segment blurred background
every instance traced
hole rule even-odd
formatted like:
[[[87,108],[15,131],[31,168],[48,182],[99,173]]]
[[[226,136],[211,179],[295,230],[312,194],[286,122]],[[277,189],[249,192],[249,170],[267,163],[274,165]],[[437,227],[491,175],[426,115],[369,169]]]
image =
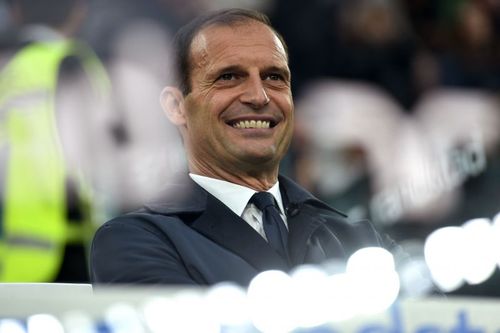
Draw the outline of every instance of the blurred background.
[[[36,13],[54,12],[64,1],[18,0],[35,13],[28,23],[11,5],[17,1],[0,0],[0,174],[2,202],[0,226],[0,255],[4,269],[3,281],[32,279],[17,272],[22,261],[34,271],[37,262],[8,250],[8,243],[27,244],[26,239],[9,239],[14,218],[8,211],[27,210],[24,200],[9,205],[10,188],[9,159],[18,138],[9,127],[9,115],[18,112],[12,108],[13,82],[21,87],[31,73],[39,78],[39,63],[9,79],[9,69],[18,51],[37,38],[79,40],[79,51],[62,55],[55,72],[56,87],[48,89],[53,96],[49,103],[55,119],[57,141],[55,151],[62,147],[62,176],[53,178],[65,183],[65,192],[53,200],[64,200],[64,221],[84,227],[87,236],[73,243],[61,240],[70,228],[63,228],[55,242],[59,248],[53,269],[39,281],[86,282],[86,252],[93,230],[112,216],[138,208],[170,178],[185,168],[182,146],[176,131],[163,115],[158,100],[162,88],[171,81],[170,65],[172,58],[169,43],[177,28],[199,14],[225,7],[241,7],[257,9],[269,15],[273,24],[288,43],[297,121],[294,141],[281,170],[323,200],[349,215],[352,220],[368,219],[399,243],[403,251],[416,258],[423,258],[427,238],[441,228],[454,227],[458,230],[474,230],[472,235],[451,241],[440,239],[443,248],[455,255],[454,264],[482,262],[486,265],[484,277],[473,280],[464,273],[441,290],[451,294],[500,297],[500,252],[496,243],[500,228],[500,114],[498,102],[500,85],[500,0],[140,0],[76,1],[80,7],[66,15],[75,21],[60,21],[55,25],[66,29],[57,37],[42,29]],[[46,158],[21,162],[31,166],[35,173]],[[34,96],[24,92],[22,106]]]

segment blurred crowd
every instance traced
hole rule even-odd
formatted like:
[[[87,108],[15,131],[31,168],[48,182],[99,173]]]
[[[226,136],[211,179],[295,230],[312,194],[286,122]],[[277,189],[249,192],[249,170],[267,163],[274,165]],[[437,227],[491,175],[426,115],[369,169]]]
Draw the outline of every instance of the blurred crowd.
[[[440,224],[456,224],[475,217],[492,217],[497,213],[500,196],[499,141],[499,125],[498,94],[500,87],[500,65],[498,32],[500,20],[500,7],[497,1],[434,1],[356,0],[352,1],[319,1],[306,3],[299,1],[278,1],[272,13],[273,19],[289,44],[297,109],[297,137],[292,164],[295,177],[312,190],[343,209],[367,217],[384,226],[419,223],[418,228],[424,233]]]
[[[500,84],[500,2],[495,0],[207,0],[89,0],[85,19],[76,36],[91,47],[103,63],[109,77],[111,92],[103,114],[79,113],[65,119],[70,138],[70,164],[84,167],[95,188],[94,200],[101,208],[96,224],[111,216],[138,207],[167,180],[185,167],[180,140],[175,130],[162,114],[158,100],[159,92],[171,79],[169,42],[178,27],[200,13],[213,9],[232,6],[251,7],[265,12],[288,43],[296,110],[296,135],[290,151],[282,166],[283,172],[335,207],[346,212],[354,219],[369,219],[399,242],[421,241],[438,227],[461,224],[468,220],[481,217],[492,218],[500,211],[500,112],[498,102]],[[0,31],[9,32],[12,28],[6,5],[0,2]],[[71,106],[82,87],[71,79],[65,101]],[[499,292],[487,287],[465,288],[458,292],[500,296]],[[86,110],[94,107],[88,99],[77,104],[87,103]]]
[[[297,115],[297,131],[290,164],[293,176],[317,195],[356,219],[369,218],[403,245],[422,241],[434,230],[440,227],[459,225],[474,218],[493,218],[500,210],[500,113],[498,100],[500,89],[500,61],[499,52],[500,4],[496,1],[467,0],[439,1],[368,0],[336,1],[278,1],[272,12],[273,20],[289,44]],[[499,295],[491,279],[490,286],[463,287],[458,293],[478,293]]]

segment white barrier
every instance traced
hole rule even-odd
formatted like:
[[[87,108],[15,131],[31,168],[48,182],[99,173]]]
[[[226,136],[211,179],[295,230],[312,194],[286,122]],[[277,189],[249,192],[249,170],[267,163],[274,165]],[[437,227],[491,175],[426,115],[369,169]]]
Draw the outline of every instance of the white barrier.
[[[53,331],[66,333],[81,332],[91,333],[106,332],[112,333],[119,332],[151,333],[162,332],[189,332],[204,333],[208,332],[241,333],[250,333],[259,332],[250,321],[241,321],[232,327],[218,325],[214,321],[209,308],[202,301],[206,299],[207,291],[202,289],[142,288],[98,288],[92,293],[86,292],[68,293],[67,289],[47,288],[38,288],[36,293],[21,292],[17,294],[7,293],[0,286],[0,333],[9,332],[31,333],[41,331],[32,327],[40,322],[52,323],[50,327],[61,327]],[[359,333],[500,333],[500,299],[460,298],[427,298],[416,300],[399,300],[387,311],[375,315],[361,316],[338,322],[330,322],[322,326],[296,329],[292,332],[307,333],[311,332],[332,333],[348,332]],[[149,316],[146,310],[154,302],[161,317],[155,319]],[[39,314],[48,315],[44,317]]]

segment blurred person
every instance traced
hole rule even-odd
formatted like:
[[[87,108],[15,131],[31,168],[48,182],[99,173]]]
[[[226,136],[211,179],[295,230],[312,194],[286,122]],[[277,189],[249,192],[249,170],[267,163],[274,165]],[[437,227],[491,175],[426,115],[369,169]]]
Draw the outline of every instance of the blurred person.
[[[4,47],[0,56],[0,257],[0,282],[88,282],[85,247],[91,234],[89,222],[93,213],[91,205],[91,192],[80,167],[91,159],[99,159],[98,151],[89,152],[81,149],[81,143],[103,139],[95,134],[106,132],[101,126],[107,126],[106,117],[99,105],[104,105],[109,88],[109,83],[102,65],[92,51],[85,44],[72,38],[85,18],[86,0],[9,0],[8,4],[14,28],[8,34],[8,47]],[[91,121],[89,115],[97,115]]]
[[[294,82],[292,89],[295,96],[300,96],[302,89],[309,80],[329,75],[337,68],[337,61],[334,56],[338,50],[338,35],[335,28],[338,23],[338,10],[341,5],[340,1],[332,1],[312,0],[307,2],[299,0],[276,0],[270,11],[270,17],[273,24],[283,35],[289,47],[290,57],[290,68],[294,75]]]
[[[411,82],[413,54],[415,46],[412,30],[397,0],[378,0],[320,1],[306,2],[298,0],[282,0],[277,2],[272,19],[289,42],[296,95],[300,96],[310,81],[325,79],[361,80],[379,85],[397,100],[408,111],[416,100],[415,92]]]
[[[172,38],[157,22],[149,20],[135,20],[125,27],[110,46],[111,53],[106,65],[113,88],[114,111],[121,116],[122,133],[117,135],[118,143],[109,154],[114,161],[107,162],[121,166],[115,170],[103,168],[101,177],[102,181],[114,179],[113,189],[108,194],[112,199],[118,212],[124,212],[137,209],[144,202],[179,171],[185,169],[186,163],[181,142],[175,126],[165,121],[161,108],[157,100],[158,92],[162,90],[165,79],[169,77],[169,70],[171,66],[172,53],[168,43]]]
[[[410,115],[404,115],[404,111],[390,97],[377,87],[357,82],[325,80],[312,84],[299,101],[297,107],[297,125],[300,129],[302,147],[298,148],[297,178],[319,197],[360,218],[368,218],[399,240],[410,235],[423,237],[438,226],[459,224],[468,219],[480,216],[492,216],[496,212],[500,193],[495,187],[498,182],[493,181],[498,173],[495,168],[499,143],[500,116],[498,112],[498,103],[493,95],[484,91],[465,89],[441,89],[428,93],[418,102]],[[467,194],[466,186],[472,183],[484,185]],[[482,178],[489,179],[489,184],[485,183]],[[325,173],[330,176],[325,180]]]
[[[309,85],[298,102],[296,127],[300,129],[301,138],[305,142],[294,142],[298,147],[296,175],[301,184],[307,184],[307,188],[329,203],[333,203],[342,210],[361,218],[369,218],[370,201],[374,193],[380,188],[391,182],[391,173],[397,166],[393,165],[400,141],[393,138],[400,136],[404,116],[400,105],[380,87],[362,82],[338,80],[319,80]],[[388,169],[388,164],[393,164]]]
[[[495,25],[494,12],[485,4],[479,1],[468,0],[456,3],[450,10],[450,18],[447,28],[449,35],[448,44],[438,55],[440,74],[440,84],[447,87],[478,88],[487,89],[494,92],[500,90],[500,64],[499,60],[500,50],[496,38],[499,29]]]
[[[344,2],[340,9],[338,31],[339,35],[339,55],[333,55],[341,59],[335,77],[338,78],[360,80],[378,85],[391,95],[406,111],[410,110],[417,97],[415,93],[415,88],[411,79],[412,75],[412,65],[415,49],[415,43],[412,28],[398,1],[390,0],[356,0]]]
[[[162,92],[161,103],[170,121],[177,126],[184,144],[189,170],[177,176],[156,201],[139,211],[118,217],[104,224],[95,235],[91,252],[92,283],[129,283],[211,285],[226,280],[246,286],[253,277],[261,271],[275,269],[286,271],[304,263],[318,263],[334,258],[343,260],[362,246],[382,246],[379,235],[366,220],[354,223],[344,215],[316,198],[289,179],[279,174],[278,169],[292,138],[294,113],[286,44],[262,13],[242,9],[228,9],[200,16],[179,31],[176,38],[178,86],[167,86]]]
[[[453,190],[457,193],[455,205],[440,222],[444,224],[452,224],[469,220],[478,217],[495,215],[498,210],[498,203],[500,199],[500,171],[498,167],[500,143],[500,136],[499,132],[500,124],[499,104],[496,95],[486,90],[457,88],[440,88],[426,95],[416,106],[415,115],[423,135],[434,144],[435,156],[445,156],[448,161],[444,166],[448,174],[435,179],[435,183],[442,183],[443,190]]]

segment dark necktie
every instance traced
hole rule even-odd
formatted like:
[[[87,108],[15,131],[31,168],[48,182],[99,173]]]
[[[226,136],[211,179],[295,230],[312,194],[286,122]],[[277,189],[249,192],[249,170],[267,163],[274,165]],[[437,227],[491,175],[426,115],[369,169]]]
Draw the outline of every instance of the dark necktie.
[[[272,194],[267,192],[256,192],[249,201],[256,205],[262,212],[264,230],[269,244],[274,248],[276,252],[286,260],[288,259],[287,250],[287,238],[288,232],[283,220],[280,215],[278,207]]]

